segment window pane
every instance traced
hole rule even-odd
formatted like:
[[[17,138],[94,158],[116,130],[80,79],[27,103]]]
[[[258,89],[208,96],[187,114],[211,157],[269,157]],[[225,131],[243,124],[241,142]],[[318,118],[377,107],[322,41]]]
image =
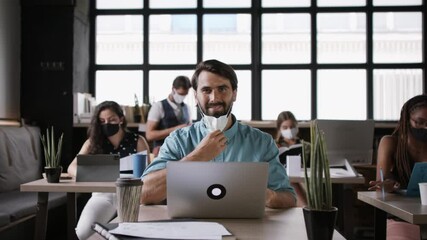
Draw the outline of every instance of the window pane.
[[[203,7],[208,8],[227,8],[246,7],[251,7],[251,0],[236,0],[232,1],[228,0],[204,0],[203,3]]]
[[[252,99],[252,95],[251,88],[252,90],[251,77],[251,71],[247,70],[236,70],[236,74],[238,79],[238,84],[236,101],[234,102],[232,112],[238,120],[251,120]]]
[[[262,120],[276,120],[279,113],[283,111],[292,111],[298,120],[311,120],[311,81],[310,70],[264,70],[262,73]]]
[[[197,35],[196,37],[197,22],[196,15],[152,15],[149,20],[150,26],[149,43],[149,56],[151,64],[195,64],[197,60]]]
[[[366,105],[366,70],[318,70],[318,84],[317,89],[318,99],[317,103],[318,111],[318,118],[321,119],[365,120],[367,118],[366,113],[367,112]]]
[[[418,63],[422,61],[422,14],[419,12],[388,12],[386,13],[374,13],[373,20],[374,29],[373,38],[373,61],[377,63],[404,62],[413,62]]]
[[[121,1],[113,0],[97,0],[96,3],[96,8],[99,9],[130,9],[143,8],[143,0],[119,0]]]
[[[172,0],[150,0],[149,5],[150,3],[150,8],[196,8],[197,4],[197,0],[178,0],[180,1]]]
[[[373,0],[373,5],[381,6],[385,6],[402,5],[420,5],[422,4],[422,0]]]
[[[284,0],[286,1],[280,0],[262,0],[262,7],[303,7],[310,6],[310,0]]]
[[[139,100],[140,105],[143,99],[142,97],[143,91],[143,80],[142,71],[97,71],[96,74],[95,89],[96,99],[97,103],[107,100],[115,101],[121,105],[125,105],[134,106],[135,103],[134,98],[134,94],[136,94]]]
[[[401,108],[406,101],[415,95],[422,94],[423,90],[423,78],[421,69],[394,69],[390,70],[386,69],[378,69],[374,71],[374,84],[373,88],[374,92],[374,120],[398,120],[400,116],[400,112]]]
[[[228,64],[246,64],[251,63],[251,18],[249,14],[211,14],[203,16],[203,26],[204,30],[203,34],[203,59],[217,59]]]
[[[366,4],[366,0],[344,0],[346,1],[340,0],[317,0],[317,5],[320,6],[333,6],[331,7],[340,6],[365,6]]]
[[[362,63],[366,62],[366,13],[320,13],[318,16],[317,31],[318,29],[317,37],[318,55],[317,59],[319,63]]]
[[[149,84],[150,102],[154,102],[161,101],[166,98],[172,91],[172,85],[174,80],[177,76],[182,75],[189,77],[191,79],[194,72],[193,70],[168,70],[154,71],[154,70],[149,72]],[[193,120],[197,118],[197,111],[193,88],[191,88],[187,96],[184,100],[185,103],[188,104],[192,118]]]
[[[143,47],[143,37],[142,33],[143,29],[142,20],[143,22],[142,16],[138,15],[124,15],[120,16],[98,16],[96,20],[96,64],[142,64]]]
[[[311,53],[310,16],[309,14],[262,14],[262,63],[310,63]]]

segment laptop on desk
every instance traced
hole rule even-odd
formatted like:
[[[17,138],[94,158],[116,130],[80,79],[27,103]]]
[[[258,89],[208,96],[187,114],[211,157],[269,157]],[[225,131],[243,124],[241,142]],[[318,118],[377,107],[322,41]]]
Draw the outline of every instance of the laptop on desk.
[[[167,163],[167,206],[169,216],[173,218],[260,218],[264,216],[265,204],[265,192],[267,187],[268,175],[268,163],[252,162],[175,162],[171,161]]]
[[[402,191],[407,195],[405,196],[418,197],[420,196],[419,183],[423,182],[427,182],[427,162],[419,162],[415,163],[408,183],[406,191]]]
[[[77,165],[76,182],[115,182],[120,176],[120,156],[113,154],[98,154],[94,155],[86,154],[78,154],[77,157]]]

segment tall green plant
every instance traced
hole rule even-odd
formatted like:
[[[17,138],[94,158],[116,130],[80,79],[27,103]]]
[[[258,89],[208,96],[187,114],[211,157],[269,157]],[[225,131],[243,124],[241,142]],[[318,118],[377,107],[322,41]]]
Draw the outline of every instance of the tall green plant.
[[[43,145],[45,159],[46,167],[56,167],[60,166],[61,155],[62,151],[63,133],[61,135],[58,141],[57,145],[56,146],[55,139],[54,129],[52,125],[50,132],[48,127],[46,130],[46,135],[43,135],[40,137]]]
[[[326,145],[324,133],[318,128],[317,121],[315,120],[310,123],[310,139],[311,143],[310,150],[310,172],[309,174],[307,164],[308,160],[305,151],[302,152],[303,157],[305,180],[308,203],[308,208],[315,210],[328,210],[332,209],[332,186],[330,176],[329,162],[326,151]],[[304,146],[310,143],[302,141]]]

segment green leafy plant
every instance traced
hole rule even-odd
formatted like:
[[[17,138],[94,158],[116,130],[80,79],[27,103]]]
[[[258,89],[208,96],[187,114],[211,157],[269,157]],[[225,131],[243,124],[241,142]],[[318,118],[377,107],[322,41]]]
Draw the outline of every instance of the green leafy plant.
[[[43,145],[45,159],[46,167],[59,167],[60,165],[61,156],[62,150],[63,136],[63,132],[61,135],[58,140],[57,144],[56,145],[55,138],[54,129],[52,125],[50,132],[48,127],[46,130],[46,135],[43,135],[40,137]]]
[[[324,133],[318,128],[317,121],[315,120],[310,124],[310,159],[305,159],[309,157],[307,155],[303,150],[303,157],[305,180],[308,203],[308,208],[315,210],[332,210],[332,185],[330,175],[329,162],[326,151],[326,145]],[[308,173],[307,162],[310,161],[310,172]],[[303,141],[304,146],[309,143]]]

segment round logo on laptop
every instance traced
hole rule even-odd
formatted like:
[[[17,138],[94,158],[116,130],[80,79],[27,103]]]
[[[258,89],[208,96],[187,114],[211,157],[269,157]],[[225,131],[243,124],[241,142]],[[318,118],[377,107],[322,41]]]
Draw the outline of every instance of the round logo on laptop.
[[[209,186],[207,190],[207,194],[209,197],[210,198],[216,200],[222,199],[226,194],[226,189],[223,185],[219,184],[214,184],[210,186]]]

